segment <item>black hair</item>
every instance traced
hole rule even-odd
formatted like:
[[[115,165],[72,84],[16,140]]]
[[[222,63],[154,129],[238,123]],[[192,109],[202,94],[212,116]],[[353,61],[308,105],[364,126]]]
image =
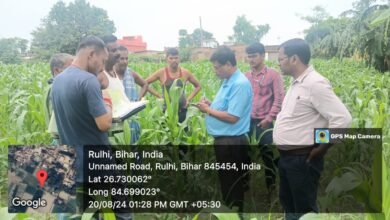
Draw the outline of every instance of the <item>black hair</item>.
[[[117,50],[122,51],[127,51],[128,53],[128,49],[125,47],[121,45],[119,45],[117,49]]]
[[[217,61],[219,64],[224,65],[229,61],[232,66],[236,66],[236,60],[235,55],[233,50],[226,46],[221,46],[217,48],[217,49],[212,55],[210,59],[211,62],[213,62]]]
[[[102,39],[105,44],[114,43],[117,41],[117,37],[113,35],[105,35],[107,36],[103,36]]]
[[[105,44],[102,39],[98,38],[100,37],[92,36],[88,36],[84,38],[80,41],[80,42],[77,49],[77,52],[82,49],[89,47],[93,47],[96,51],[99,50],[103,50],[105,48]]]
[[[295,39],[291,39],[281,44],[280,48],[282,48],[284,49],[284,53],[289,57],[294,56],[292,55],[297,55],[301,61],[303,63],[306,65],[309,63],[311,56],[310,48],[308,44],[305,40],[298,38],[293,38]]]
[[[246,53],[249,54],[253,54],[258,53],[262,55],[263,54],[265,54],[265,48],[263,44],[256,42],[251,44],[246,48]]]
[[[178,56],[179,55],[179,51],[175,48],[168,48],[166,51],[166,57],[171,56]]]

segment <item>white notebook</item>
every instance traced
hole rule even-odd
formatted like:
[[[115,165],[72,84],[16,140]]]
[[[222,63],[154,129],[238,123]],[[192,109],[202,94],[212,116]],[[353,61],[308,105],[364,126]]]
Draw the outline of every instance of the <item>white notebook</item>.
[[[149,101],[147,100],[143,100],[135,102],[130,102],[129,100],[124,93],[124,92],[118,89],[107,89],[112,101],[113,113],[113,121],[122,121],[144,109]]]
[[[122,121],[135,114],[144,109],[149,101],[147,100],[141,100],[143,101],[131,102],[123,103],[119,105],[114,105],[113,108],[113,120],[120,120]]]

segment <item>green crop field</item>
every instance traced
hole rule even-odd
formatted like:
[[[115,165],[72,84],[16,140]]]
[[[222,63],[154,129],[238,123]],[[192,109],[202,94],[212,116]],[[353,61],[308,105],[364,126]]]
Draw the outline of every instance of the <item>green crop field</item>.
[[[353,118],[352,128],[382,128],[383,136],[382,154],[375,155],[371,166],[360,169],[356,165],[348,164],[344,165],[356,171],[355,175],[360,176],[361,184],[344,192],[343,197],[331,198],[325,194],[319,194],[320,209],[341,205],[345,201],[356,200],[369,212],[373,210],[375,197],[376,187],[382,187],[382,209],[385,214],[324,214],[309,219],[390,219],[390,177],[388,173],[390,168],[390,103],[389,99],[390,85],[390,72],[381,73],[367,67],[362,63],[350,60],[341,61],[333,59],[331,60],[313,60],[312,63],[317,70],[330,80],[335,92],[345,104],[351,113]],[[0,64],[0,219],[25,219],[30,217],[34,219],[58,219],[55,214],[42,216],[25,214],[7,214],[8,201],[7,196],[7,159],[8,145],[25,144],[51,144],[51,136],[46,132],[45,101],[45,96],[48,86],[47,81],[50,77],[49,68],[47,63],[11,65]],[[173,98],[165,113],[162,111],[163,102],[147,94],[150,102],[146,108],[136,116],[142,128],[142,133],[138,145],[164,145],[170,143],[174,144],[203,145],[212,143],[212,138],[207,134],[203,115],[196,108],[190,107],[188,112],[187,119],[181,124],[177,124],[177,112],[171,106],[177,105],[177,101]],[[182,66],[193,72],[202,85],[202,90],[194,100],[199,100],[202,95],[212,100],[222,82],[215,75],[212,66],[208,61],[203,62],[183,63]],[[145,77],[165,64],[143,63],[130,63],[131,68]],[[159,214],[135,214],[136,219],[172,219],[181,218],[186,219],[197,218],[193,215]],[[111,139],[112,144],[122,144],[129,143],[129,130],[124,126],[124,133],[115,134]],[[378,163],[383,163],[382,176],[382,186],[372,182],[370,177],[375,175]],[[247,214],[244,218],[267,219],[281,218],[280,214],[265,214]],[[327,183],[336,178],[335,173],[329,172],[323,172],[323,179],[328,180],[322,188],[327,188]],[[339,153],[340,158],[356,153],[353,149],[347,152],[343,152],[332,149],[329,154]],[[184,183],[177,180],[174,185],[178,190],[185,189]],[[239,66],[242,71],[248,70],[248,65],[240,62]],[[288,88],[291,78],[284,77],[285,87]],[[213,158],[212,149],[205,149],[206,154]],[[261,176],[251,181],[253,185],[260,181]],[[219,218],[234,219],[233,215],[226,215]],[[160,86],[156,82],[153,86],[161,92]],[[113,219],[113,215],[106,215],[104,219]],[[172,161],[178,160],[177,155],[172,155]],[[84,215],[84,219],[90,219],[90,215]],[[187,86],[185,90],[190,91],[192,86]],[[277,68],[275,63],[268,64]],[[206,186],[208,182],[202,181]],[[181,91],[172,91],[177,93]]]

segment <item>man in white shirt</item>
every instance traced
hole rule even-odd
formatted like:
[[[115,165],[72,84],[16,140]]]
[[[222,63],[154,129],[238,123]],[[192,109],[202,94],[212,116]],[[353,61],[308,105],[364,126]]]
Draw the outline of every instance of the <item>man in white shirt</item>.
[[[314,128],[346,128],[350,126],[352,120],[350,113],[333,91],[329,81],[315,70],[309,63],[311,54],[309,45],[303,39],[292,39],[285,42],[280,46],[278,59],[281,71],[286,75],[291,75],[294,79],[286,94],[281,110],[276,119],[273,135],[274,140],[280,153],[279,166],[280,184],[279,197],[286,214],[286,219],[297,219],[304,214],[310,212],[319,212],[316,203],[317,191],[319,178],[323,167],[323,158],[330,145],[328,144],[314,145]]]

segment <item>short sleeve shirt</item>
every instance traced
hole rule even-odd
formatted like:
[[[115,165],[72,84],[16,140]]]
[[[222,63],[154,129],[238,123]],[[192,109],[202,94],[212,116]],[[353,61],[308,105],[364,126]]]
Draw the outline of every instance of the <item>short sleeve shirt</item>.
[[[334,92],[329,81],[321,75],[310,65],[301,76],[294,80],[287,92],[283,102],[281,111],[278,115],[274,126],[273,139],[280,149],[285,150],[290,150],[296,146],[314,145],[314,128],[348,128],[351,123],[351,116],[348,110]]]
[[[52,88],[52,95],[53,109],[55,113],[58,130],[62,144],[75,145],[80,145],[109,144],[107,133],[99,130],[94,119],[106,113],[102,95],[101,88],[96,76],[90,73],[72,66],[65,70],[55,78]]]
[[[207,115],[206,118],[206,127],[209,134],[215,137],[222,136],[236,136],[240,135],[245,134],[249,131],[252,97],[252,89],[249,81],[241,71],[237,69],[232,75],[229,79],[225,79],[222,84],[219,90],[210,107],[213,109],[226,112],[230,114],[239,118],[237,122],[234,124],[222,121],[214,117]]]

